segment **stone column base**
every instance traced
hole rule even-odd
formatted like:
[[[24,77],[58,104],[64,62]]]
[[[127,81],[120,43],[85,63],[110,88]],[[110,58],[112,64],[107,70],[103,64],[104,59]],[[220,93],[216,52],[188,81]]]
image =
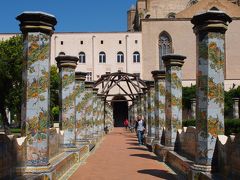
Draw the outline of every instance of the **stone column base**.
[[[146,145],[149,151],[152,152],[152,143],[155,137],[148,137],[150,136],[146,137],[145,142]]]
[[[191,179],[198,179],[203,176],[205,177],[205,179],[209,176],[210,176],[212,168],[210,167],[212,166],[203,165],[193,164],[195,165],[191,166]]]
[[[50,159],[49,164],[50,165],[44,166],[27,166],[17,167],[16,170],[16,176],[24,179],[27,177],[32,177],[33,175],[39,178],[40,179],[46,179],[53,180],[61,178],[65,173],[69,170],[77,163],[81,161],[86,158],[89,154],[90,150],[88,145],[83,145],[83,146],[73,149],[72,149],[71,153],[70,151],[66,152],[63,152]]]

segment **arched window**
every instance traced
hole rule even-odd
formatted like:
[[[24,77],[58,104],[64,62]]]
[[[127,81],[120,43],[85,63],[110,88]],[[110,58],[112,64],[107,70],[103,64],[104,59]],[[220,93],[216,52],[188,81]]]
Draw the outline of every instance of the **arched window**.
[[[162,58],[164,55],[172,53],[172,41],[170,35],[166,32],[162,32],[159,37],[159,69],[161,70],[165,70],[165,68]]]
[[[136,51],[133,53],[133,62],[135,63],[139,63],[140,61],[140,53]]]
[[[124,63],[124,56],[123,52],[118,52],[117,55],[117,62],[120,63]]]
[[[99,63],[106,63],[106,56],[105,52],[100,52],[99,55]]]
[[[79,63],[86,63],[86,57],[84,52],[80,52],[79,55]]]

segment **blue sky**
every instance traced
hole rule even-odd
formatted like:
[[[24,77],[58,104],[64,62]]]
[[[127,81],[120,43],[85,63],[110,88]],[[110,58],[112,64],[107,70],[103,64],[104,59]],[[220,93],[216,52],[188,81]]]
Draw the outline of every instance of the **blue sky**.
[[[56,32],[94,32],[127,31],[127,10],[132,6],[130,5],[135,4],[136,0],[2,0],[1,3],[0,20],[1,24],[0,29],[0,33],[20,32],[19,31],[18,21],[14,18],[24,11],[43,11],[55,15],[58,21],[56,28]]]

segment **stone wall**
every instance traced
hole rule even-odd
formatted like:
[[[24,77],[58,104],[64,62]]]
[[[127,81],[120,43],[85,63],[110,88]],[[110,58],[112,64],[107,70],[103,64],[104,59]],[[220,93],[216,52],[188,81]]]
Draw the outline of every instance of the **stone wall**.
[[[235,179],[239,179],[240,177],[240,137],[239,135],[235,136],[232,136],[232,135],[228,137],[224,135],[219,135],[218,138],[217,145],[216,158],[216,170],[221,173],[224,177]]]
[[[8,135],[2,134],[0,134],[0,179],[10,179],[15,176],[16,171],[16,167],[19,166],[24,165],[24,163],[26,159],[26,137],[16,138],[12,135],[6,136]]]
[[[240,134],[236,135],[237,136],[232,135],[228,136],[222,135],[218,135],[217,140],[217,145],[214,151],[213,164],[212,163],[213,168],[213,172],[216,172],[221,175],[222,178],[239,179],[240,177]],[[192,162],[195,160],[197,151],[196,150],[197,145],[196,142],[196,132],[197,134],[196,127],[190,126],[188,127],[183,127],[183,129],[179,129],[178,132],[176,144],[175,148],[175,152],[167,153],[166,162],[172,164],[172,166],[186,174],[190,167]]]
[[[183,129],[182,130],[178,130],[177,139],[177,151],[180,153],[185,155],[191,159],[194,159],[196,154],[196,128],[191,126],[189,127],[183,127]]]
[[[49,159],[53,158],[54,157],[63,151],[60,147],[60,143],[61,139],[63,139],[62,135],[59,130],[59,128],[51,128],[49,131]]]

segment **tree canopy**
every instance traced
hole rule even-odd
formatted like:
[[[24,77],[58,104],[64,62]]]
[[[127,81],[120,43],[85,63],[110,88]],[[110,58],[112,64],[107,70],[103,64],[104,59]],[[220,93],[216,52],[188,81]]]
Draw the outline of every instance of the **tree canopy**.
[[[8,120],[5,109],[8,108],[12,115],[16,115],[16,120],[15,124],[19,126],[21,125],[21,108],[22,96],[23,84],[22,80],[23,58],[23,41],[22,36],[19,35],[4,41],[0,41],[0,126],[1,124],[1,120],[5,130],[9,125]],[[50,95],[51,121],[58,120],[59,108],[58,102],[58,98],[60,79],[58,74],[58,70],[56,66],[51,66],[50,85]]]
[[[5,41],[0,41],[0,90],[1,94],[0,99],[0,111],[1,117],[3,124],[4,127],[9,126],[8,120],[7,118],[5,109],[8,108],[12,113],[17,115],[18,119],[19,122],[20,120],[21,105],[22,93],[22,71],[23,49],[22,36],[15,36]]]

